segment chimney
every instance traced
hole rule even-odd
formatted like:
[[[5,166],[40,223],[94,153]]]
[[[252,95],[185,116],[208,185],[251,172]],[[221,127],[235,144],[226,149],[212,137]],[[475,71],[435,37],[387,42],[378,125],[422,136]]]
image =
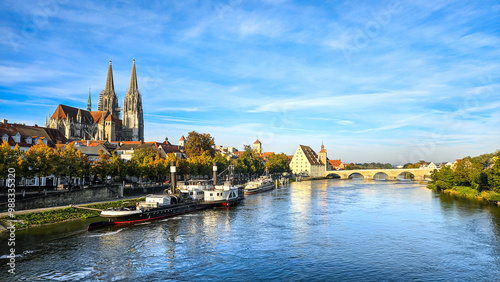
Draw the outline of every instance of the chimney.
[[[87,140],[87,147],[90,146],[90,142],[91,141]]]
[[[37,123],[36,125],[35,123],[34,127],[38,127]]]
[[[2,119],[2,122],[4,125],[8,123],[8,120],[6,119]]]

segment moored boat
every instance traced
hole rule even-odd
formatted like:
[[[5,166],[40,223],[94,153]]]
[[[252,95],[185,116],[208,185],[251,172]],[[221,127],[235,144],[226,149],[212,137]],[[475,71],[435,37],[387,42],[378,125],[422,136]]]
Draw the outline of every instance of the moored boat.
[[[136,206],[121,207],[117,208],[109,208],[101,212],[100,216],[107,219],[108,221],[92,223],[89,225],[88,229],[92,229],[110,225],[118,225],[131,224],[168,217],[206,208],[209,206],[202,204],[198,201],[191,199],[185,195],[181,194],[179,195],[147,195],[145,201],[136,203]]]
[[[274,189],[274,183],[271,177],[269,176],[262,176],[252,181],[248,182],[245,186],[244,191],[245,194],[254,194],[263,192],[268,191]]]

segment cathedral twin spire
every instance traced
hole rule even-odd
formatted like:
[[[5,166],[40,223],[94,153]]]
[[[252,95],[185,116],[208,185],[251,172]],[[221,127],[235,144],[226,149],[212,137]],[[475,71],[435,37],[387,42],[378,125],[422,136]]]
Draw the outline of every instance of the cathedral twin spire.
[[[135,57],[133,61],[130,84],[125,96],[123,112],[123,126],[130,131],[125,135],[129,135],[129,140],[144,140],[144,128],[142,105],[142,99],[138,87],[135,63]],[[112,62],[110,59],[105,89],[101,92],[99,96],[98,111],[109,111],[114,118],[118,120],[120,119],[119,113],[121,109],[118,106],[118,99],[114,87],[112,66]]]
[[[135,59],[133,59],[133,63],[132,67],[130,83],[129,88],[127,91],[124,102],[124,109],[123,122],[124,126],[132,129],[131,135],[134,140],[144,140],[144,126],[141,95],[138,89],[137,77],[136,74]]]

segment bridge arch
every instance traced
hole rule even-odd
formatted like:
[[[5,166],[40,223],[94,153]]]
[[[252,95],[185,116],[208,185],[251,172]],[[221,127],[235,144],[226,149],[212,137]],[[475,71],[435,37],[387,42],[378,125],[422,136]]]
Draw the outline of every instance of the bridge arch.
[[[341,175],[340,175],[336,173],[331,173],[325,176],[328,178],[335,179],[340,179],[342,178]]]
[[[413,173],[406,171],[402,171],[404,172],[399,173],[396,178],[398,179],[396,180],[413,180],[415,179],[415,175]]]
[[[348,179],[364,179],[364,175],[359,172],[354,172],[348,175]]]
[[[387,173],[383,172],[377,172],[373,177],[374,180],[387,180],[389,179],[389,175]]]

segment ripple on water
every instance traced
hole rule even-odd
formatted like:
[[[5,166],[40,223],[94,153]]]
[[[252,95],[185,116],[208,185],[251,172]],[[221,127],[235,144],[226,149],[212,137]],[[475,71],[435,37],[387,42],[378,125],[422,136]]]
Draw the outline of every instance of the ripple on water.
[[[458,280],[462,281],[493,280],[500,278],[500,211],[497,206],[487,208],[450,198],[436,196],[433,192],[413,183],[350,181],[331,181],[294,183],[285,189],[247,198],[242,205],[225,209],[211,209],[151,222],[145,225],[137,225],[116,229],[112,228],[89,232],[78,230],[67,233],[51,235],[30,233],[17,234],[16,240],[25,252],[20,251],[19,263],[20,277],[26,280],[172,280],[181,281],[204,280],[255,281],[270,280],[289,281],[376,280]],[[7,254],[5,247],[0,246],[1,254]],[[5,281],[5,272],[0,274],[0,281]]]

